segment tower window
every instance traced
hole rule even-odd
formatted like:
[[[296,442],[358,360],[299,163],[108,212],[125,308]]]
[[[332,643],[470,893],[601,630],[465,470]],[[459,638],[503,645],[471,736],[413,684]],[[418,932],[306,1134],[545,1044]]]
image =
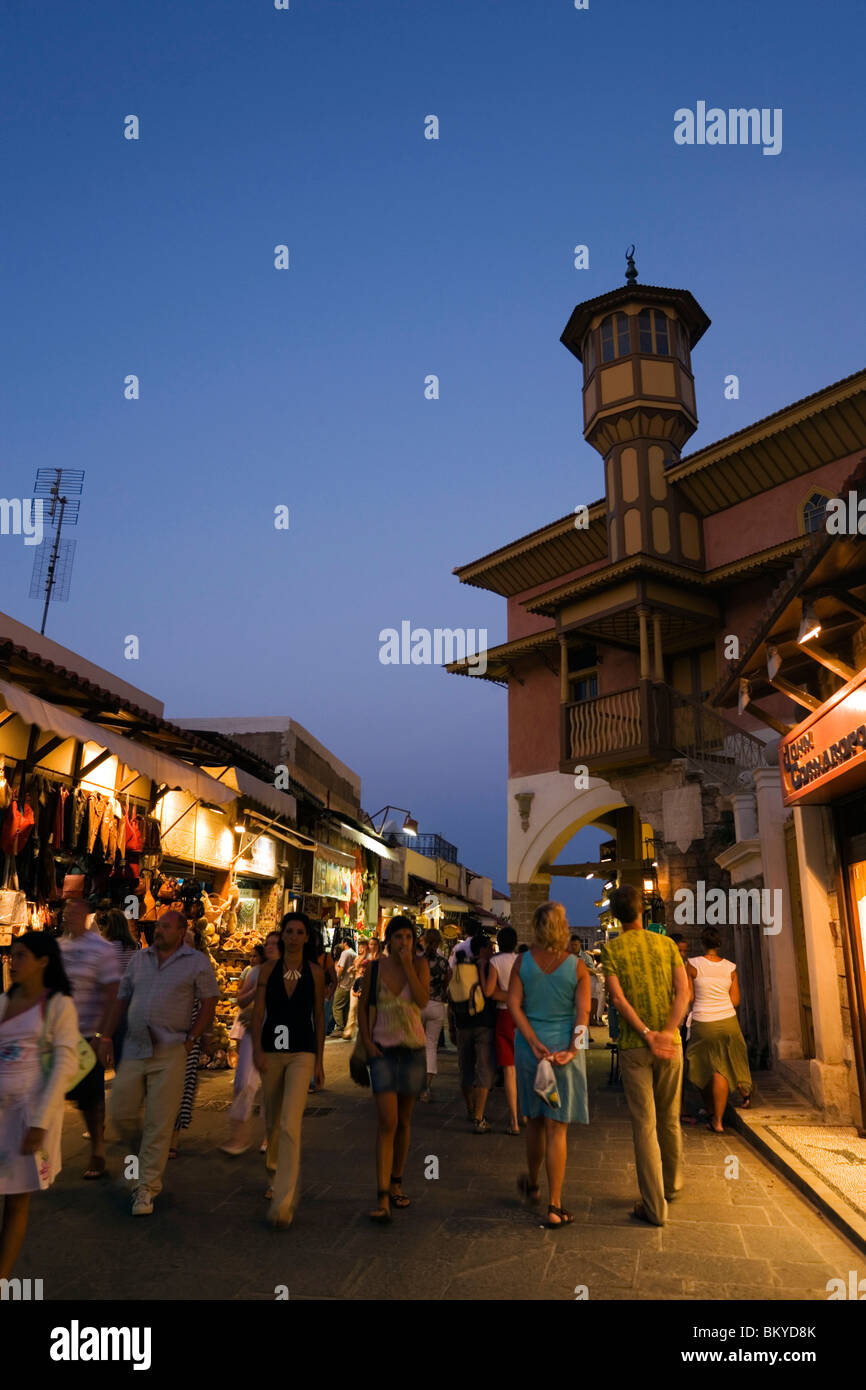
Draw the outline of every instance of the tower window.
[[[596,364],[595,353],[594,336],[591,331],[585,340],[584,355],[584,373],[587,378],[591,375],[595,368]]]
[[[640,352],[647,355],[670,355],[669,332],[675,330],[676,326],[661,310],[641,310],[638,316]]]
[[[655,325],[656,353],[660,355],[669,355],[668,330],[668,320],[666,315],[660,310],[654,310]]]
[[[603,362],[608,362],[613,360],[615,356],[613,332],[613,316],[608,316],[603,322],[601,326],[602,358]]]
[[[616,317],[617,339],[617,356],[623,356],[631,352],[629,317],[624,313],[617,313]]]

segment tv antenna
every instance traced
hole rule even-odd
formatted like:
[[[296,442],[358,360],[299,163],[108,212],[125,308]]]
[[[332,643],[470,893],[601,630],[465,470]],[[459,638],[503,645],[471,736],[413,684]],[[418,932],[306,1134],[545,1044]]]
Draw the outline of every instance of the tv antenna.
[[[50,602],[68,600],[76,542],[61,535],[63,524],[76,525],[78,520],[81,494],[83,489],[84,471],[58,468],[39,468],[37,472],[33,499],[42,499],[43,514],[54,528],[53,540],[44,539],[36,549],[31,578],[30,597],[45,599],[40,634],[44,635]]]

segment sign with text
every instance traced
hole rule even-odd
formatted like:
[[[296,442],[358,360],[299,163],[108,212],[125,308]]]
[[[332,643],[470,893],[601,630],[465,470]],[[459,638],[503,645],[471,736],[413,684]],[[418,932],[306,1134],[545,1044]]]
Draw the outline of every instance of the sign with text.
[[[866,786],[866,670],[860,672],[819,708],[780,741],[779,754],[784,805],[827,804],[848,793]]]

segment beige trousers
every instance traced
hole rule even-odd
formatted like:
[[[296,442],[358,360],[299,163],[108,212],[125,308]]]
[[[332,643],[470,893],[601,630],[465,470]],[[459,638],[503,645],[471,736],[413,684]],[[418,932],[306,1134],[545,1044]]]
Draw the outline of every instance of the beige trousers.
[[[681,1049],[670,1059],[656,1058],[647,1047],[620,1050],[620,1065],[625,1095],[631,1116],[638,1183],[642,1203],[652,1223],[663,1226],[667,1216],[667,1198],[682,1189],[682,1137],[680,1123],[680,1099],[683,1064]]]
[[[143,1059],[122,1058],[111,1089],[111,1119],[122,1141],[133,1145],[140,1132],[140,1147],[138,1157],[138,1185],[147,1187],[155,1197],[162,1190],[162,1177],[168,1158],[173,1128],[183,1093],[187,1054],[185,1046],[181,1043],[155,1047],[152,1057]],[[144,1108],[144,1122],[142,1127],[140,1115],[142,1104]]]
[[[262,1078],[267,1140],[266,1167],[272,1181],[273,1195],[268,1220],[290,1223],[293,1218],[297,1186],[299,1181],[302,1119],[316,1058],[313,1053],[267,1053],[267,1062]]]

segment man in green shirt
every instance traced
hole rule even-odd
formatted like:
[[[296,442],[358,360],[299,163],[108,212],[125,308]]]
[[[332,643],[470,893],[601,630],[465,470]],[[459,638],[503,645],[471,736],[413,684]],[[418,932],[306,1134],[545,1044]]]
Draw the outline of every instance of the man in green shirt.
[[[610,909],[622,925],[622,933],[603,947],[602,964],[612,1003],[620,1014],[619,1055],[624,1089],[631,1116],[640,1199],[631,1213],[636,1219],[660,1226],[666,1222],[668,1200],[682,1188],[682,1142],[679,1118],[683,1062],[678,1028],[686,1012],[689,999],[689,983],[678,948],[670,938],[645,931],[642,922],[642,898],[638,889],[628,884],[610,891]]]

